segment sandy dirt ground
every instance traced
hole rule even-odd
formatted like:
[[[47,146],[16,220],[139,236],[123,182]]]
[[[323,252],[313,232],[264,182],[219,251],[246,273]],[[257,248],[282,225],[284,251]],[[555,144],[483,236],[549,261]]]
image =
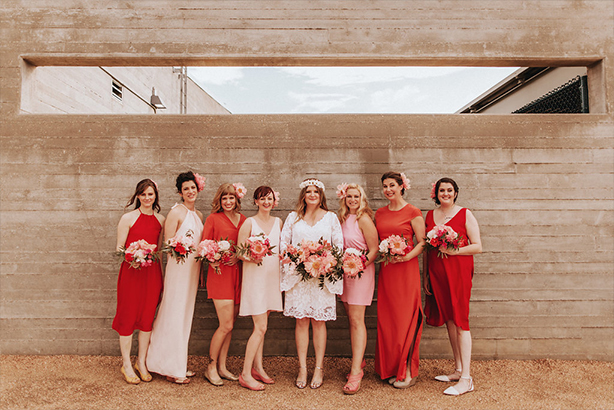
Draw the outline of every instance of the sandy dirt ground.
[[[361,390],[355,396],[345,396],[341,390],[350,365],[349,358],[327,358],[325,362],[325,379],[321,388],[299,390],[294,385],[298,362],[292,357],[265,357],[265,369],[277,381],[262,392],[252,392],[241,387],[238,382],[227,382],[221,387],[212,386],[202,376],[208,360],[202,357],[189,357],[189,368],[198,373],[189,385],[176,385],[155,374],[153,382],[133,386],[125,383],[119,371],[121,361],[119,357],[101,356],[8,356],[0,356],[0,408],[5,409],[310,409],[574,409],[614,409],[614,362],[540,360],[521,361],[513,360],[475,361],[472,365],[472,374],[476,386],[475,391],[459,397],[451,397],[441,394],[448,384],[432,380],[435,375],[449,372],[454,367],[450,360],[422,360],[417,385],[405,390],[397,390],[383,382],[374,374],[373,359],[368,359]],[[228,367],[237,374],[242,364],[242,357],[231,357]],[[310,377],[314,358],[310,358]]]

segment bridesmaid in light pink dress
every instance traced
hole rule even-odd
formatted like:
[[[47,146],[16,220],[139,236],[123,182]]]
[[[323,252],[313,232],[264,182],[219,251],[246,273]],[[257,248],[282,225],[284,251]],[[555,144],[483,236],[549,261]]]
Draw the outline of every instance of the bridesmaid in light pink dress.
[[[352,366],[347,383],[342,390],[346,394],[354,394],[358,391],[363,376],[364,356],[367,340],[367,335],[364,317],[366,308],[372,303],[375,284],[375,269],[373,263],[377,256],[378,248],[378,240],[377,231],[372,219],[373,213],[368,204],[363,188],[356,184],[343,184],[338,186],[337,195],[340,199],[339,217],[342,227],[345,249],[351,248],[367,251],[366,267],[360,278],[350,278],[345,275],[343,281],[344,289],[341,298],[346,310],[350,324],[350,332],[352,348]]]
[[[152,372],[166,376],[168,380],[180,384],[188,383],[193,373],[187,370],[188,347],[199,280],[200,264],[191,253],[182,264],[169,256],[167,262],[162,299],[156,319],[153,325],[150,344],[146,360],[147,368]],[[167,217],[164,230],[165,241],[176,235],[190,235],[196,243],[200,238],[203,228],[203,216],[201,212],[195,209],[195,202],[199,192],[204,188],[204,178],[190,171],[177,176],[176,185],[183,202],[173,207]]]

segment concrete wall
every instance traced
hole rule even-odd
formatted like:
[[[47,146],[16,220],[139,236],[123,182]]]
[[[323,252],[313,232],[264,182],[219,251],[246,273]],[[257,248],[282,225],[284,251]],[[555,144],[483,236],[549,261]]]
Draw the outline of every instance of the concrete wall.
[[[180,114],[180,78],[171,67],[76,67],[40,66],[24,63],[22,72],[21,113],[42,113],[115,114]],[[190,79],[188,79],[188,114],[230,114],[227,110]],[[153,86],[166,109],[155,110],[150,104]],[[123,87],[122,99],[118,99],[113,95],[112,86],[114,80]]]
[[[481,225],[485,253],[477,257],[470,318],[476,358],[566,358],[611,360],[614,356],[613,194],[612,103],[613,25],[614,7],[611,2],[437,1],[310,1],[214,2],[160,1],[93,3],[85,8],[82,1],[35,0],[26,6],[18,0],[4,0],[0,16],[3,40],[0,50],[1,176],[1,322],[0,350],[8,354],[118,354],[117,337],[110,327],[115,307],[116,262],[111,255],[115,241],[115,226],[138,179],[152,176],[160,185],[165,213],[176,199],[171,185],[176,174],[190,168],[208,176],[208,184],[197,205],[205,214],[218,183],[241,180],[249,189],[266,182],[282,192],[280,216],[285,216],[294,206],[300,179],[314,175],[326,182],[331,203],[335,184],[353,181],[364,184],[374,208],[385,205],[378,177],[389,169],[405,171],[413,182],[406,199],[426,211],[434,206],[429,199],[430,183],[444,175],[455,177],[461,187],[459,203],[472,209]],[[582,115],[184,115],[19,115],[22,63],[20,56],[37,65],[196,65],[200,64],[435,65],[588,65],[598,110]],[[209,338],[217,324],[212,306],[201,292],[197,304],[190,353],[205,354]],[[294,353],[293,320],[272,316],[266,354]],[[421,348],[422,357],[451,357],[445,329],[426,327]],[[329,354],[350,354],[346,321],[341,318],[329,326]],[[249,320],[240,320],[231,352],[241,355],[250,326]],[[368,310],[369,354],[373,354],[375,306]]]

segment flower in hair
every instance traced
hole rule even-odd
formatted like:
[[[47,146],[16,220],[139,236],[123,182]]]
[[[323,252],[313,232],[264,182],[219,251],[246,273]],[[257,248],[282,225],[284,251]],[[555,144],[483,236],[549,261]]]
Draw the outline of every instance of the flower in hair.
[[[431,183],[432,187],[430,195],[431,199],[435,199],[436,197],[436,190],[435,192],[436,187],[436,183]]]
[[[403,188],[407,190],[408,189],[410,188],[410,181],[406,176],[404,173],[400,173],[403,183]]]
[[[299,189],[303,189],[311,185],[313,185],[319,188],[323,191],[325,191],[325,187],[323,183],[320,180],[316,179],[307,179],[299,184]]]
[[[232,184],[235,189],[236,195],[239,199],[243,198],[247,191],[245,187],[242,183],[238,182],[239,183],[234,183]]]
[[[280,197],[280,193],[276,191],[273,191],[274,197],[274,202],[273,207],[277,207],[279,204]]]
[[[346,197],[347,195],[348,184],[347,183],[343,183],[339,185],[338,184],[336,194],[339,199],[342,199]]]
[[[202,176],[197,173],[194,173],[196,185],[197,185],[197,191],[200,192],[205,188],[206,182],[206,178]]]

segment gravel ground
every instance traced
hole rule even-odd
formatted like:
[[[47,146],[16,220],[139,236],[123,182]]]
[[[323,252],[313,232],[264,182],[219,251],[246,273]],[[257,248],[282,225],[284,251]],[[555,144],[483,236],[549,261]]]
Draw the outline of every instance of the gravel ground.
[[[0,409],[231,409],[346,409],[407,409],[411,408],[428,409],[450,408],[461,409],[614,409],[614,363],[589,361],[533,360],[527,361],[508,360],[474,361],[472,368],[476,391],[457,397],[449,397],[441,394],[448,384],[432,380],[435,375],[448,372],[454,367],[451,360],[422,360],[417,385],[405,390],[397,390],[380,381],[374,373],[373,360],[368,358],[361,390],[354,396],[346,396],[341,391],[350,363],[349,358],[327,358],[325,362],[325,377],[323,386],[316,390],[299,390],[293,385],[298,364],[294,357],[265,357],[265,369],[277,381],[263,392],[253,392],[240,387],[239,382],[228,382],[222,387],[214,387],[201,376],[208,360],[202,357],[190,356],[189,367],[198,373],[189,385],[175,385],[154,374],[154,381],[135,386],[126,384],[119,371],[121,361],[119,357],[101,356],[0,356]],[[228,367],[237,374],[242,366],[242,357],[231,357]],[[308,365],[313,368],[313,357]]]

